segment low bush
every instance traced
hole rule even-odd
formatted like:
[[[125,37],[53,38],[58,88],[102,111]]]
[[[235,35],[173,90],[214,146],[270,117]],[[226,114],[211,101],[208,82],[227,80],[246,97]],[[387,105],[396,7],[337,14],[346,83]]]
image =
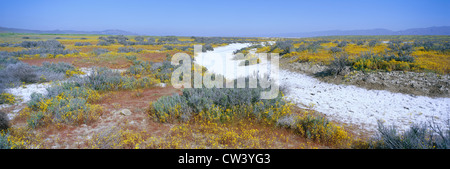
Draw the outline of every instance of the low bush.
[[[193,42],[197,43],[212,44],[216,44],[233,43],[251,43],[251,41],[249,41],[246,39],[231,38],[213,37],[190,37],[195,40]]]
[[[46,98],[49,98],[56,97],[60,94],[63,93],[67,94],[76,98],[82,98],[88,101],[89,102],[95,102],[99,100],[100,98],[100,94],[96,91],[90,88],[89,88],[82,86],[80,87],[73,83],[68,82],[64,82],[62,83],[56,84],[46,89],[48,93],[47,92]],[[36,100],[40,101],[42,97],[43,96],[36,95]],[[31,99],[30,103],[33,101],[33,97],[32,95]],[[30,104],[29,105],[30,108]]]
[[[47,99],[44,99],[39,102],[37,107],[37,111],[31,113],[27,120],[28,125],[33,128],[35,128],[48,123],[59,123],[76,124],[89,123],[97,118],[102,109],[100,106],[88,103],[86,99],[80,97],[76,97],[69,94],[62,92],[58,96]]]
[[[202,52],[211,51],[213,51],[214,50],[211,44],[206,44],[202,46]]]
[[[365,40],[358,40],[356,43],[356,45],[361,46],[365,44]]]
[[[287,115],[282,117],[277,120],[276,125],[281,127],[288,128],[293,130],[300,135],[304,137],[326,145],[333,145],[339,147],[349,147],[352,142],[349,134],[341,127],[329,121],[323,116],[312,113],[307,111],[304,111],[297,114],[293,114]]]
[[[148,39],[147,37],[147,42],[151,43],[155,43],[155,40],[157,40],[153,37],[149,37]]]
[[[65,82],[63,83],[55,84],[48,88],[47,87],[48,94],[44,96],[43,94],[33,93],[31,96],[31,100],[27,103],[30,113],[27,119],[28,126],[34,128],[42,126],[51,123],[60,123],[75,124],[88,123],[96,119],[102,110],[100,106],[92,104],[94,102],[100,99],[100,95],[97,91],[83,87],[78,87],[74,84]]]
[[[90,88],[94,90],[98,90],[103,91],[107,90],[134,89],[148,87],[156,83],[155,79],[147,76],[138,78],[133,76],[125,76],[118,71],[107,68],[101,67],[103,68],[93,68],[92,73],[88,76],[80,78],[81,77],[75,77],[67,80],[71,83],[73,83],[77,86]]]
[[[1,55],[0,53],[0,70],[4,68],[8,65],[10,64],[14,64],[16,63],[20,61],[17,58],[6,55]]]
[[[15,62],[17,63],[7,65],[5,69],[0,69],[0,89],[12,87],[16,87],[21,85],[24,83],[28,83],[45,82],[64,79],[66,77],[70,77],[75,74],[81,74],[83,73],[70,64],[62,62],[58,63],[52,63],[44,62],[42,66],[31,66],[25,63],[21,62]]]
[[[259,48],[263,47],[263,46],[259,44],[255,44],[244,48],[239,49],[233,52],[233,54],[241,53],[245,55],[247,55],[250,49]],[[203,49],[202,50],[203,52]],[[206,52],[206,49],[205,50]]]
[[[315,141],[329,145],[348,146],[350,144],[349,140],[351,140],[348,133],[340,127],[330,122],[324,117],[316,116],[307,113],[302,116],[297,116],[294,123],[294,128],[301,136],[312,139]]]
[[[161,122],[171,122],[175,120],[186,121],[193,119],[199,119],[205,121],[220,122],[224,123],[245,120],[254,120],[261,123],[288,128],[293,130],[303,137],[328,145],[340,147],[348,147],[351,143],[349,134],[342,128],[330,122],[322,116],[316,115],[306,112],[296,113],[292,113],[292,105],[281,98],[281,96],[270,100],[263,100],[259,99],[260,88],[248,88],[244,89],[236,88],[227,88],[223,89],[211,88],[190,88],[184,89],[182,95],[175,94],[172,96],[163,97],[154,102],[150,102],[150,116]]]
[[[192,110],[191,109],[188,105],[186,98],[177,94],[173,94],[175,95],[167,97],[162,97],[155,102],[150,103],[154,113],[155,111],[155,117],[161,122],[167,122],[174,119],[181,119],[182,121],[186,121],[190,118]]]
[[[7,42],[3,43],[0,43],[0,47],[13,47],[14,45]]]
[[[414,50],[412,45],[408,43],[403,43],[402,41],[398,40],[393,40],[389,42],[388,45],[389,50],[387,52],[395,54],[398,56],[403,56],[410,55],[413,51]]]
[[[147,75],[151,74],[153,70],[151,70],[152,65],[148,62],[147,61],[143,61],[133,60],[133,65],[131,66],[127,69],[127,73],[134,75],[138,75],[142,76],[143,75]],[[129,58],[132,59],[134,58]]]
[[[14,64],[9,64],[5,69],[1,70],[0,71],[0,78],[1,83],[5,84],[8,86],[18,86],[22,84],[23,83],[34,83],[39,81],[37,80],[39,80],[35,71],[31,66],[25,63],[21,62],[18,62]]]
[[[185,46],[177,46],[169,45],[165,45],[159,50],[163,51],[167,50],[171,50],[188,51],[192,51],[193,49],[193,47],[189,45]],[[208,47],[204,47],[207,45],[203,45],[202,47],[202,51],[205,52],[206,52],[207,48],[212,51],[212,46]]]
[[[42,57],[46,57],[49,55],[55,56],[58,55],[65,55],[75,53],[80,53],[76,50],[71,50],[63,49],[66,47],[59,42],[60,41],[54,40],[48,40],[46,41],[23,41],[19,44],[15,44],[16,47],[21,47],[28,48],[23,50],[19,51],[8,52],[4,51],[1,52],[1,55],[18,57],[25,57],[33,55],[39,55]]]
[[[9,119],[6,113],[0,111],[0,133],[7,130],[10,126],[9,121]]]
[[[277,41],[272,47],[270,51],[269,52],[275,53],[279,53],[280,57],[281,56],[292,51],[293,49],[293,44],[292,46],[293,41],[291,40],[286,40],[284,41]]]
[[[166,60],[162,62],[162,64],[160,67],[157,63],[155,67],[153,67],[154,63],[152,66],[152,68],[156,68],[156,71],[152,72],[154,73],[154,78],[159,79],[161,82],[166,83],[170,83],[171,79],[171,77],[173,70],[174,70],[179,66],[176,66],[172,65],[170,61],[169,61],[167,57]]]
[[[331,47],[330,49],[330,53],[334,54],[337,53],[342,52],[342,49],[338,47]]]
[[[105,53],[111,52],[107,49],[102,48],[98,48],[96,49],[91,52],[97,56]]]
[[[347,54],[342,54],[340,55],[335,55],[333,60],[331,62],[328,69],[329,69],[330,73],[334,74],[335,75],[341,74],[346,68],[346,67],[351,65],[351,63]]]
[[[88,76],[83,78],[76,78],[72,79],[75,84],[79,86],[83,86],[91,88],[95,90],[117,90],[121,88],[123,83],[127,80],[127,78],[122,76],[120,72],[106,68],[93,68],[92,71],[91,75]]]
[[[73,45],[76,46],[91,46],[92,44],[88,42],[77,42]]]
[[[12,146],[9,140],[8,141],[9,134],[5,132],[0,131],[0,149],[11,149],[12,147]]]
[[[105,41],[100,41],[95,45],[100,46],[108,46],[112,44],[112,43]]]
[[[369,40],[368,46],[371,47],[375,47],[379,42],[376,40],[371,40],[370,42]]]
[[[320,44],[321,43],[315,42],[314,42],[310,44],[303,44],[299,46],[299,47],[295,49],[295,51],[300,52],[307,51],[311,53],[317,53],[319,49],[321,49],[322,48]],[[340,51],[342,51],[342,49],[338,48],[337,50],[337,47],[332,47],[332,50],[337,52]],[[330,49],[331,51],[331,48]]]
[[[389,56],[384,56],[384,58],[382,58],[386,61],[390,61],[393,60],[397,61],[408,62],[413,63],[415,61],[415,57],[407,55],[408,56],[399,56],[391,55]]]
[[[158,42],[163,43],[175,43],[179,42],[178,38],[174,36],[166,36],[164,37],[160,37],[158,40]]]
[[[59,55],[66,55],[75,53],[79,53],[79,51],[75,50],[70,50],[59,48],[30,48],[32,49],[21,50],[23,51],[9,52],[4,52],[2,53],[3,55],[19,57],[26,57],[34,55],[38,55],[41,57],[47,57],[50,55],[54,56]]]
[[[0,93],[0,104],[13,104],[17,102],[16,98],[14,97],[15,96],[9,93]]]
[[[144,37],[142,36],[136,36],[134,39],[139,42],[144,41]]]
[[[31,97],[30,101],[27,104],[27,105],[31,110],[35,110],[35,111],[39,110],[40,102],[42,102],[45,98],[43,94],[39,93],[32,93],[30,97]],[[57,94],[59,94],[58,92]]]
[[[251,116],[255,118],[263,118],[262,111],[268,109],[273,108],[275,109],[287,104],[280,96],[275,99],[265,100],[260,100],[260,93],[265,90],[259,88],[245,88],[191,88],[183,89],[183,94],[180,96],[175,95],[169,97],[175,97],[172,99],[162,98],[153,103],[153,105],[161,105],[166,104],[168,100],[175,101],[181,101],[176,104],[184,105],[183,106],[187,104],[192,112],[187,113],[200,114],[204,117],[210,117],[214,119],[233,119],[232,114],[227,114],[226,112],[233,109],[237,112],[241,112],[239,116],[244,116],[246,117]],[[165,111],[161,112],[157,109],[153,108],[155,114],[168,114],[164,117],[174,117],[173,112],[169,111]],[[159,119],[160,115],[155,117],[160,121],[167,121],[167,119]],[[241,108],[248,111],[237,111]],[[167,107],[163,110],[169,110]],[[174,102],[172,106],[176,105]]]
[[[59,48],[63,49],[66,47],[59,42],[60,41],[54,40],[48,40],[46,41],[23,41],[15,46],[18,46],[26,48],[37,48],[37,47],[41,48],[45,48],[50,49]]]
[[[125,56],[126,58],[127,59],[131,61],[135,61],[137,59],[136,55],[127,55]]]
[[[349,42],[344,40],[340,42],[337,44],[337,48],[338,47],[342,48],[347,46]]]
[[[132,47],[119,47],[118,49],[118,53],[126,53],[135,52],[137,53],[142,51],[142,49],[136,49]]]
[[[75,70],[75,67],[72,65],[68,63],[62,62],[55,63],[43,62],[41,67],[39,68],[45,69],[58,73],[66,73],[68,71]]]
[[[388,127],[384,126],[382,122],[378,121],[378,132],[375,137],[374,136],[369,144],[370,148],[385,149],[450,149],[450,132],[449,128],[443,129],[434,124],[427,125],[423,124],[415,124],[411,125],[409,129],[402,133],[399,133],[394,126]],[[447,124],[447,127],[450,127],[450,125]]]
[[[416,70],[420,70],[421,68],[413,62],[415,61],[414,57],[408,56],[384,56],[377,54],[376,54],[369,52],[365,52],[367,53],[363,53],[352,62],[352,67],[356,70],[368,71],[373,70],[384,70],[389,71],[398,70],[403,71]]]

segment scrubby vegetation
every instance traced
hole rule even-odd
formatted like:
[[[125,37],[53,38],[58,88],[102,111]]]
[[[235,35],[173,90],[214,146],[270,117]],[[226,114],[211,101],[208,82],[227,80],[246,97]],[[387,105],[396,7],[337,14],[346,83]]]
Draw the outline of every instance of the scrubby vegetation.
[[[255,46],[251,48],[258,48],[257,52],[272,52],[279,53],[284,58],[289,58],[296,57],[290,62],[309,62],[314,64],[331,65],[331,69],[335,69],[335,63],[339,62],[335,56],[344,54],[348,56],[348,65],[355,70],[366,71],[397,71],[434,72],[442,74],[448,74],[450,70],[447,65],[450,64],[449,55],[449,43],[447,39],[437,36],[426,40],[422,39],[418,36],[416,40],[412,39],[402,40],[402,37],[388,36],[383,39],[378,39],[383,36],[368,37],[365,40],[363,35],[354,37],[351,36],[333,37],[310,38],[287,40],[278,40],[274,45],[268,46]]]
[[[91,46],[92,44],[88,42],[83,42],[85,43],[81,42],[77,42],[73,45],[76,46]]]
[[[449,122],[446,129],[439,126],[433,123],[427,124],[413,124],[406,132],[400,133],[394,126],[388,127],[379,121],[378,124],[378,132],[374,138],[369,142],[369,147],[379,149],[450,149],[450,131],[448,127],[450,127]]]
[[[219,123],[227,123],[245,120],[252,120],[258,123],[292,129],[300,135],[306,138],[314,140],[323,144],[339,147],[347,147],[352,142],[348,133],[340,127],[330,122],[324,118],[307,111],[302,112],[298,114],[293,113],[292,105],[284,100],[281,93],[277,98],[269,100],[261,100],[259,95],[262,90],[261,88],[232,88],[229,89],[207,88],[192,89],[184,89],[182,95],[176,95],[163,97],[150,104],[150,116],[161,122],[172,122],[176,120],[185,122],[194,119],[210,122],[214,124]],[[229,136],[233,138],[238,136]]]
[[[11,87],[16,87],[22,84],[34,83],[41,82],[46,82],[65,79],[64,78],[73,76],[75,74],[82,74],[82,72],[77,69],[73,66],[69,64],[61,62],[59,63],[53,63],[45,62],[40,66],[31,66],[25,63],[21,62],[17,62],[12,64],[8,64],[4,69],[0,69],[0,89]]]
[[[1,50],[0,55],[8,56],[21,57],[30,57],[36,55],[42,57],[54,56],[59,55],[65,55],[74,53],[76,54],[79,52],[76,50],[69,50],[65,49],[65,46],[58,41],[56,40],[48,40],[46,41],[22,41],[21,43],[15,44],[14,43],[13,47],[18,47],[27,48],[25,49],[20,51],[10,52],[2,51]]]
[[[82,124],[91,122],[97,118],[102,110],[100,106],[90,104],[99,99],[99,94],[92,90],[77,87],[70,89],[63,87],[61,93],[54,97],[48,95],[45,97],[41,95],[37,94],[32,96],[32,100],[28,104],[30,108],[24,111],[30,114],[22,114],[28,116],[27,121],[28,127],[35,128],[47,125],[51,123],[59,123],[78,124]]]

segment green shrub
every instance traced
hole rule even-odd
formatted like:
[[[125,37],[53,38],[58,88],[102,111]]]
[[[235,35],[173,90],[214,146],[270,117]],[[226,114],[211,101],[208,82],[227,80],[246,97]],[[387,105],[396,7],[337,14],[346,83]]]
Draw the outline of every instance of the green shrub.
[[[189,107],[185,98],[177,94],[173,94],[175,95],[158,98],[158,100],[152,103],[152,107],[156,117],[160,122],[166,122],[170,120],[176,119],[180,119],[184,121],[188,120],[190,117],[192,111],[190,107]]]
[[[414,65],[414,57],[405,55],[401,56],[390,55],[384,56],[379,54],[375,54],[371,52],[364,52],[351,63],[353,68],[356,70],[368,71],[375,70],[384,70],[389,71],[396,70],[407,71],[413,69],[413,68],[417,70],[420,69],[415,63]]]
[[[29,127],[34,128],[36,128],[42,125],[43,125],[43,121],[42,121],[44,117],[44,113],[40,111],[35,113],[30,114],[30,115],[27,119],[27,123]]]
[[[33,110],[39,110],[39,108],[40,102],[44,100],[46,98],[40,93],[35,93],[35,92],[31,94],[31,100],[27,103],[28,107],[32,109]]]
[[[382,58],[386,61],[390,61],[393,60],[397,61],[408,62],[412,63],[416,60],[415,59],[413,56],[406,55],[408,56],[398,56],[398,57],[394,55],[389,55],[391,56],[384,56],[384,58]]]
[[[332,74],[337,75],[344,71],[347,68],[345,67],[351,65],[351,62],[350,62],[347,54],[342,54],[338,56],[336,55],[335,54],[333,61],[332,60],[329,66],[329,70]]]
[[[134,64],[127,69],[127,73],[134,75],[147,75],[153,72],[151,70],[152,65],[148,63],[150,62],[144,61],[132,60]]]
[[[94,105],[90,104],[86,99],[79,97],[75,97],[69,94],[62,92],[58,96],[47,99],[43,99],[36,104],[31,107],[32,111],[27,119],[28,126],[35,128],[48,123],[55,123],[78,124],[87,123],[95,119],[101,111],[101,107]]]
[[[75,71],[75,67],[72,65],[68,63],[62,62],[55,63],[43,62],[41,68],[45,69],[50,70],[56,73],[65,73],[69,70]]]
[[[274,119],[273,114],[274,109],[280,108],[287,103],[282,99],[281,95],[274,99],[266,100],[260,99],[260,93],[265,90],[259,88],[185,88],[182,95],[175,95],[158,99],[157,101],[152,103],[152,110],[160,121],[167,121],[166,119],[161,120],[161,117],[181,117],[180,114],[187,113],[199,114],[200,112],[205,117],[217,118],[219,117],[231,115],[232,114],[226,114],[228,109],[233,110],[234,115],[245,116],[251,116],[260,119],[266,118],[270,119]],[[183,116],[183,120],[185,120],[188,116]],[[267,114],[262,115],[263,111]],[[207,113],[211,113],[216,115],[211,115]]]
[[[398,56],[406,56],[411,54],[414,50],[412,45],[408,43],[404,43],[400,40],[393,40],[389,42],[388,45],[389,50],[387,52],[393,53],[397,55]]]
[[[135,61],[137,59],[136,55],[129,55],[125,56],[128,60]]]
[[[106,68],[93,68],[92,73],[88,76],[81,78],[77,77],[69,80],[70,83],[73,83],[77,86],[82,86],[96,90],[102,90],[100,91],[110,90],[129,89],[133,89],[139,86],[145,86],[144,82],[148,81],[148,79],[144,81],[140,81],[133,77],[122,76],[120,72]]]
[[[75,83],[65,82],[63,83],[56,83],[47,89],[48,93],[46,96],[36,93],[31,94],[31,99],[28,103],[28,106],[31,110],[30,115],[27,119],[28,126],[35,128],[48,123],[59,123],[74,124],[87,123],[95,119],[102,108],[91,103],[101,98],[98,92],[90,88],[84,86],[78,87]]]
[[[9,140],[8,139],[9,134],[3,131],[0,131],[0,149],[11,149],[12,147],[12,146]]]

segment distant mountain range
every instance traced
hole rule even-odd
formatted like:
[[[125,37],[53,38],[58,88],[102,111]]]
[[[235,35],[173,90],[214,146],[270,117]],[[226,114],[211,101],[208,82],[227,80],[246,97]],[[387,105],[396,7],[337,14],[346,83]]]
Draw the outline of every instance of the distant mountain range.
[[[379,29],[357,30],[340,30],[318,31],[312,32],[290,33],[284,33],[268,35],[264,35],[262,36],[277,37],[307,37],[330,36],[335,36],[358,35],[450,35],[450,26],[441,26],[439,27],[417,28],[409,29],[398,31],[394,31],[386,29]],[[139,35],[139,34],[131,32],[121,30],[113,29],[101,31],[86,31],[64,30],[33,30],[13,28],[0,27],[0,33],[25,33],[48,34],[87,34],[110,35]]]
[[[409,29],[398,31],[394,31],[386,29],[380,29],[358,30],[341,30],[319,31],[313,32],[293,33],[287,33],[274,35],[277,37],[306,37],[329,36],[334,36],[357,35],[450,35],[450,26],[441,26],[439,27],[417,28]]]
[[[32,30],[24,29],[12,28],[0,27],[0,33],[26,33],[45,34],[89,34],[108,35],[138,35],[138,34],[126,31],[114,29],[99,31],[85,31],[65,30]]]

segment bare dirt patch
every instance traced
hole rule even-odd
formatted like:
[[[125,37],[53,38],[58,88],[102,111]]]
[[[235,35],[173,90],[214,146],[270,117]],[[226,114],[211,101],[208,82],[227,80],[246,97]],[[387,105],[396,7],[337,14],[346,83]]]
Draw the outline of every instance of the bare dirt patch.
[[[143,53],[138,56],[138,59],[141,60],[151,62],[160,62],[164,61],[164,60],[166,57],[166,53]]]
[[[117,109],[119,107],[123,108],[127,108],[133,111],[133,109],[146,109],[149,105],[149,101],[155,101],[162,96],[173,95],[171,94],[176,93],[181,94],[181,89],[176,89],[171,86],[165,87],[154,87],[146,89],[119,91],[114,91],[106,93],[104,95],[99,103],[103,106],[107,108],[113,109]]]

